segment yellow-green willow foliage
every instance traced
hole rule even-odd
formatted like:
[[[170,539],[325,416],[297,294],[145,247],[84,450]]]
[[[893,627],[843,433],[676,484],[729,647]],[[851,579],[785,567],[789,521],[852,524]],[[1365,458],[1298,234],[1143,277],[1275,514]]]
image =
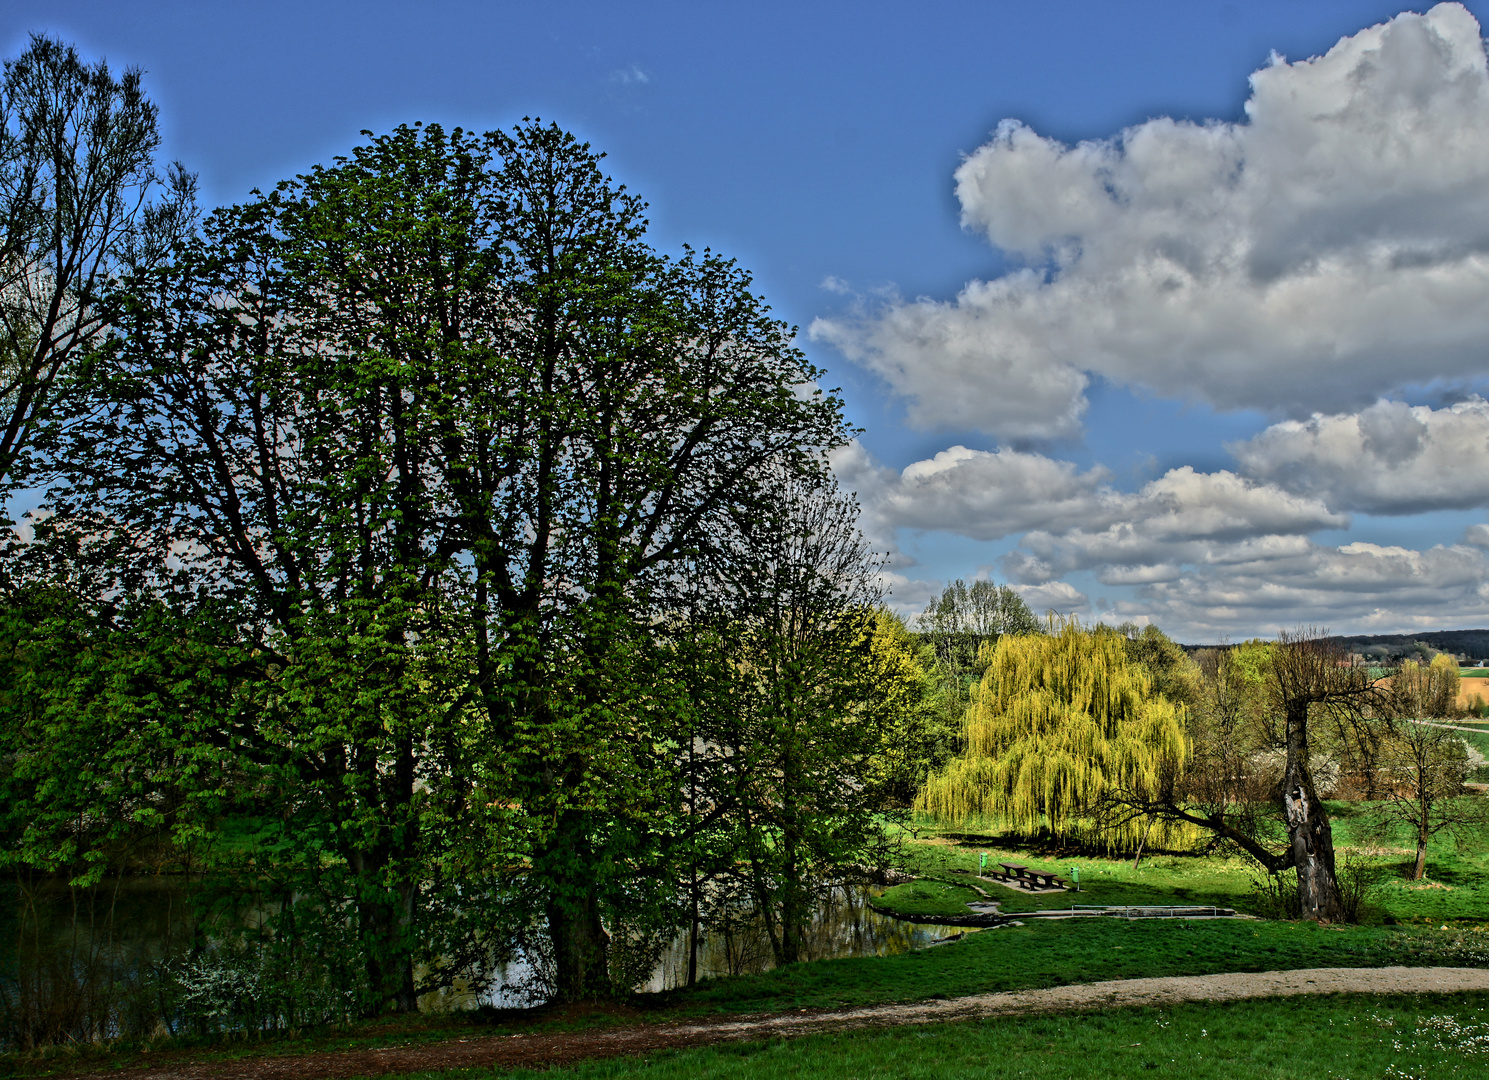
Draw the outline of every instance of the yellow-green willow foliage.
[[[1018,832],[1031,833],[1046,825],[1059,837],[1093,836],[1092,814],[1108,793],[1143,799],[1153,797],[1181,771],[1190,753],[1184,709],[1156,693],[1141,666],[1128,661],[1122,636],[1108,629],[1083,630],[1076,621],[1052,621],[1049,634],[1006,636],[996,642],[986,674],[975,688],[966,717],[964,753],[927,781],[916,807],[944,820],[963,821],[975,816],[998,817]],[[1102,833],[1102,839],[1112,846],[1129,846],[1140,841],[1145,822],[1137,818],[1124,827]]]
[[[1460,685],[1459,665],[1455,659],[1447,654],[1438,654],[1426,668],[1414,660],[1406,660],[1397,674],[1391,678],[1386,692],[1387,706],[1392,716],[1407,718],[1428,717],[1444,718],[1452,716],[1456,708]]]

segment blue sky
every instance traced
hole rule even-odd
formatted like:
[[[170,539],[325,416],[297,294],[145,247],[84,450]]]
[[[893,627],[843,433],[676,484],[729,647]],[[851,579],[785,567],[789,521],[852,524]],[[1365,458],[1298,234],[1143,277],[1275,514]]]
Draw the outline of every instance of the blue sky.
[[[52,32],[117,65],[139,65],[161,110],[168,153],[199,174],[206,203],[231,202],[354,146],[359,132],[419,119],[489,130],[533,114],[560,122],[608,152],[614,175],[649,200],[656,244],[710,246],[738,257],[844,396],[863,437],[836,465],[864,502],[866,529],[891,555],[893,603],[915,611],[942,581],[981,574],[1015,584],[1036,607],[1157,623],[1186,641],[1238,638],[1309,622],[1349,631],[1489,625],[1489,409],[1481,398],[1489,366],[1489,164],[1489,90],[1473,2],[1399,20],[1400,5],[1354,2],[673,4],[11,3],[0,9],[0,47],[15,56],[30,31]]]

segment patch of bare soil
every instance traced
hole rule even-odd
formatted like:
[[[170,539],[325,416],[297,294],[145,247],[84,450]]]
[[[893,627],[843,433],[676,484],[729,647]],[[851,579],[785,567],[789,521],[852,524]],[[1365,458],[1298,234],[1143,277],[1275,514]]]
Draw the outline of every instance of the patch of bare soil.
[[[1045,989],[986,994],[912,1004],[748,1016],[728,1019],[635,1025],[579,1032],[470,1037],[442,1043],[278,1056],[90,1074],[77,1080],[340,1080],[443,1069],[563,1066],[594,1058],[628,1055],[728,1041],[800,1036],[811,1033],[1045,1012],[1090,1010],[1139,1005],[1159,1006],[1198,1001],[1222,1001],[1305,994],[1348,993],[1394,994],[1489,991],[1489,969],[1388,967],[1363,969],[1333,968],[1109,981]]]

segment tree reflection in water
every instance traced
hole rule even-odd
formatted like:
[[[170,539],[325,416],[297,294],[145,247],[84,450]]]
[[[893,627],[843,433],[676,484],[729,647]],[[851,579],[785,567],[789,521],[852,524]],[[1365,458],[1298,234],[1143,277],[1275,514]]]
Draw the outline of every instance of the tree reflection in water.
[[[141,992],[158,1007],[161,987],[152,986],[192,944],[204,941],[195,919],[187,881],[166,876],[109,880],[93,890],[71,889],[62,881],[42,881],[0,893],[0,937],[16,951],[0,969],[0,1041],[16,1046],[67,1038],[108,1039],[132,1029],[124,1014],[139,1010]],[[835,886],[825,890],[801,951],[805,960],[896,954],[924,947],[958,932],[956,928],[912,923],[881,915],[868,907],[869,891],[859,886]],[[776,966],[768,936],[754,909],[742,905],[716,918],[699,942],[698,979],[762,973]],[[422,995],[419,1006],[428,1012],[485,1005],[515,1009],[541,1003],[544,997],[543,979],[535,978],[532,954],[524,954],[495,969],[484,993],[464,988]],[[645,993],[671,989],[687,984],[688,934],[678,933],[636,989]],[[142,1014],[137,1020],[153,1028],[155,1022]],[[175,1017],[160,1018],[172,1029]]]
[[[808,932],[802,956],[807,960],[893,955],[921,948],[960,932],[959,928],[912,923],[879,914],[868,906],[869,892],[860,886],[836,886],[826,890]],[[762,973],[775,967],[771,945],[760,919],[751,909],[741,908],[718,920],[699,942],[698,979]],[[491,989],[484,995],[459,994],[427,995],[420,1003],[425,1008],[458,1008],[483,1003],[504,1008],[529,1006],[538,998],[530,959],[520,958],[499,968],[491,981]],[[680,931],[648,978],[636,988],[642,992],[655,992],[683,986],[687,983],[688,935]]]

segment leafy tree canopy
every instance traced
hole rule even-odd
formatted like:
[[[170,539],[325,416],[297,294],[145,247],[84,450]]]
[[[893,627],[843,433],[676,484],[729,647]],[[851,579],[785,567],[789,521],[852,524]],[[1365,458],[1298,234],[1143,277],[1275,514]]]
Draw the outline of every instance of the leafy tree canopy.
[[[1190,751],[1183,708],[1154,691],[1152,677],[1128,656],[1125,637],[1107,628],[1082,629],[1074,619],[1050,625],[1050,633],[1000,637],[966,716],[966,751],[926,785],[917,806],[939,817],[960,821],[979,814],[1003,819],[1020,831],[1033,832],[1047,825],[1058,836],[1084,835],[1092,830],[1086,819],[1111,790],[1157,792],[1168,775],[1182,767]],[[1131,822],[1123,834],[1107,834],[1109,844],[1138,839],[1138,826]]]

